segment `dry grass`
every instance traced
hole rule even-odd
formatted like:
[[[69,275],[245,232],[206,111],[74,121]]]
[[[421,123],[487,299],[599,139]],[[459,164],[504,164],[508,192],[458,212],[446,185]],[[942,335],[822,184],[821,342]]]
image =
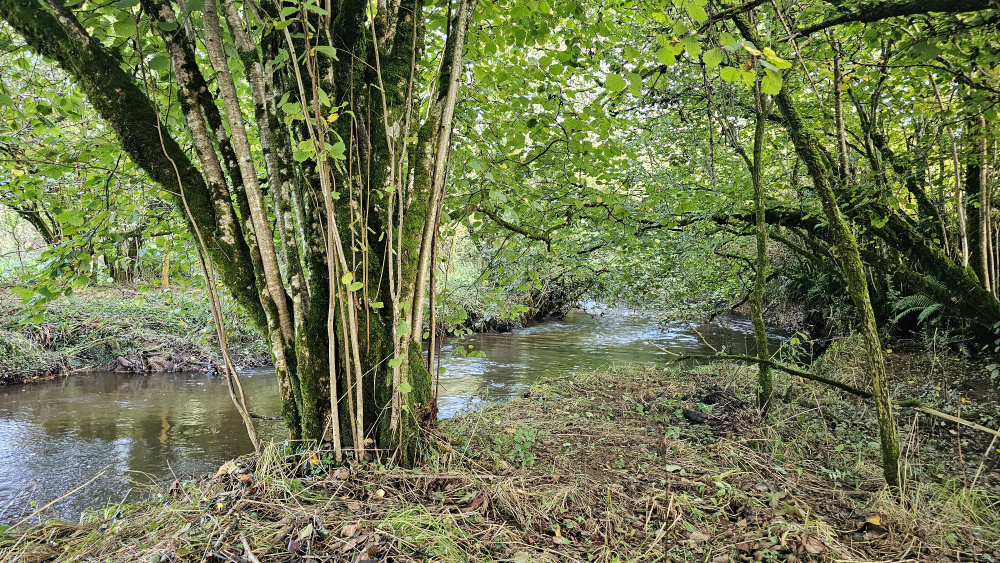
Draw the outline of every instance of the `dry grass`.
[[[424,467],[413,471],[385,468],[376,463],[337,469],[321,452],[285,456],[274,446],[257,458],[240,459],[215,476],[181,486],[143,506],[110,506],[87,514],[79,523],[24,524],[0,534],[0,560],[14,562],[69,561],[457,561],[594,561],[598,562],[715,561],[953,561],[1000,556],[1000,520],[996,492],[954,486],[960,479],[910,481],[902,498],[884,489],[870,439],[838,418],[860,414],[839,394],[808,390],[779,400],[768,424],[762,424],[743,398],[751,396],[735,382],[753,381],[745,367],[719,366],[683,371],[619,366],[535,385],[529,396],[447,421],[432,436]],[[680,414],[686,409],[711,412],[709,424],[689,424]],[[978,482],[994,488],[997,473],[988,468]]]

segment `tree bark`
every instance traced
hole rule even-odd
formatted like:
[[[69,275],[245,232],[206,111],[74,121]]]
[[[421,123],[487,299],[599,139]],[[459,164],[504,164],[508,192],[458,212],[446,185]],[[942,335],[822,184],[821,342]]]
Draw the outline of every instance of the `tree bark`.
[[[286,423],[292,439],[313,442],[330,439],[338,451],[351,447],[358,458],[373,450],[394,453],[398,462],[413,463],[419,450],[420,424],[434,417],[429,374],[419,346],[430,233],[444,188],[453,117],[462,73],[462,51],[476,0],[457,1],[447,39],[440,81],[420,84],[426,20],[422,3],[393,3],[373,18],[365,0],[346,0],[327,10],[276,11],[261,5],[257,15],[265,25],[246,28],[232,0],[205,2],[205,42],[213,80],[206,80],[195,45],[171,5],[161,0],[142,0],[142,14],[161,35],[141,37],[135,52],[120,53],[90,37],[72,9],[54,0],[48,4],[0,0],[0,14],[34,49],[57,60],[81,86],[98,112],[117,132],[124,150],[181,204],[190,209],[189,227],[202,235],[220,277],[261,330],[270,335]],[[182,119],[160,120],[160,111],[139,82],[123,70],[122,60],[163,49],[172,60]],[[421,119],[419,91],[433,90],[429,119]],[[189,138],[201,167],[195,167],[176,139]],[[243,68],[227,56],[230,40]],[[239,93],[251,91],[252,113]]]
[[[881,343],[869,294],[866,277],[857,242],[842,213],[834,192],[830,177],[831,173],[826,165],[818,136],[803,121],[788,91],[788,80],[784,80],[782,89],[776,97],[778,107],[785,119],[785,126],[791,136],[797,152],[806,165],[832,231],[841,264],[849,283],[848,291],[860,318],[859,328],[865,343],[869,375],[876,407],[882,455],[884,477],[891,487],[899,487],[899,439],[889,394]],[[744,37],[756,45],[763,45],[756,31],[744,16],[735,16],[734,21]]]

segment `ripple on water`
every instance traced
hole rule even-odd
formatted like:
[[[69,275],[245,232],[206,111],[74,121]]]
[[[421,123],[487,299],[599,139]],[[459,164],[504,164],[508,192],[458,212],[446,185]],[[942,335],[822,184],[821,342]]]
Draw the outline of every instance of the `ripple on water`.
[[[44,503],[82,484],[104,468],[109,470],[95,482],[56,504],[48,515],[76,519],[85,507],[123,500],[146,475],[161,479],[185,478],[213,471],[224,461],[252,450],[223,380],[200,374],[163,374],[150,376],[93,372],[19,388],[0,388],[0,523],[18,519],[32,500]],[[588,311],[572,311],[564,318],[508,333],[471,335],[462,342],[486,353],[487,357],[445,357],[456,349],[454,341],[443,344],[440,413],[445,418],[466,409],[477,408],[485,398],[501,399],[523,393],[527,386],[542,376],[596,369],[609,364],[664,362],[666,354],[648,341],[678,353],[707,353],[711,351],[686,325],[658,323],[651,316],[615,309],[592,308]],[[253,412],[274,415],[281,412],[276,380],[270,368],[249,371],[243,381]],[[712,345],[740,352],[754,340],[745,334],[750,324],[743,321],[697,328]],[[256,421],[262,440],[283,440],[286,434],[280,421]]]

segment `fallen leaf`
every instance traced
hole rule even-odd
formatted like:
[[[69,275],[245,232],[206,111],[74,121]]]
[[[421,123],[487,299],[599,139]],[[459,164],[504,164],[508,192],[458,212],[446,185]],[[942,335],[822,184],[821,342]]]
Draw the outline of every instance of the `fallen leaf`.
[[[350,501],[346,503],[347,508],[352,511],[359,511],[361,510],[363,505],[359,502],[354,501]]]
[[[699,531],[695,531],[689,533],[688,537],[690,542],[694,544],[699,544],[704,543],[710,540],[711,538],[709,535]]]
[[[341,546],[340,551],[342,553],[346,553],[351,550],[355,548],[358,544],[367,539],[367,535],[362,535],[344,542],[343,546]]]
[[[245,483],[249,483],[253,481],[254,479],[252,475],[248,474],[239,474],[236,476],[238,480]]]
[[[799,540],[806,553],[813,555],[820,555],[826,552],[827,548],[822,541],[807,534],[802,534]]]
[[[223,475],[227,474],[231,474],[236,471],[237,467],[234,460],[229,460],[222,464],[219,468],[216,474],[217,477]]]
[[[359,525],[355,524],[349,524],[345,525],[341,532],[341,537],[350,537],[354,536],[359,528]]]
[[[469,502],[469,504],[462,508],[462,512],[469,513],[475,511],[479,508],[485,503],[486,499],[484,495],[480,493]]]
[[[876,526],[881,526],[882,524],[880,515],[874,515],[867,518],[864,522]]]

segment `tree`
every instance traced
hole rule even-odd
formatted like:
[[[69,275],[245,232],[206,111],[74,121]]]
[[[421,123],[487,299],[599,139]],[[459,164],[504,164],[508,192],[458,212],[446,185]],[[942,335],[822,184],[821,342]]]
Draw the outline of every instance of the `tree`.
[[[419,422],[436,414],[429,373],[422,360],[420,347],[430,246],[443,191],[466,34],[476,0],[457,0],[445,14],[417,2],[237,3],[233,0],[182,1],[179,9],[164,0],[125,0],[114,4],[0,1],[0,15],[38,52],[57,61],[74,79],[132,159],[172,197],[223,282],[261,331],[268,334],[283,403],[283,416],[293,440],[332,442],[338,454],[352,446],[357,457],[374,448],[397,453],[399,462],[412,462],[417,451]]]
[[[110,132],[87,105],[82,94],[55,65],[9,41],[10,30],[3,25],[0,47],[9,53],[0,63],[0,71],[5,78],[0,94],[0,201],[34,228],[45,245],[42,257],[45,266],[33,281],[39,290],[31,295],[36,303],[63,293],[65,285],[73,287],[110,276],[115,282],[135,281],[140,269],[158,269],[167,253],[183,253],[187,238],[177,230],[179,216],[159,194],[157,189],[108,136]],[[175,264],[185,264],[175,256]]]

